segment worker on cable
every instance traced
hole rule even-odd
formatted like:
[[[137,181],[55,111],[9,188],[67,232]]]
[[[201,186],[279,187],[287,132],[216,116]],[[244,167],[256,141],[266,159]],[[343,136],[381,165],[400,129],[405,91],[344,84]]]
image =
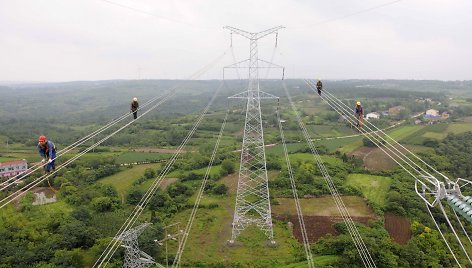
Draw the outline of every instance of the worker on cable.
[[[135,97],[134,97],[131,103],[131,109],[130,107],[132,114],[133,112],[134,119],[137,119],[137,111],[139,107],[138,99]]]
[[[363,119],[363,109],[360,101],[357,101],[355,109],[355,113],[357,117],[358,122],[357,123],[357,128],[358,126],[361,130],[362,129]]]
[[[42,158],[41,162],[44,164],[47,163],[44,167],[44,169],[45,173],[49,173],[51,169],[52,170],[55,171],[56,148],[53,142],[49,140],[47,140],[46,136],[42,135],[38,137],[38,143],[37,147],[40,155]]]
[[[319,79],[316,84],[316,86],[319,96],[321,96],[322,87],[322,83]]]

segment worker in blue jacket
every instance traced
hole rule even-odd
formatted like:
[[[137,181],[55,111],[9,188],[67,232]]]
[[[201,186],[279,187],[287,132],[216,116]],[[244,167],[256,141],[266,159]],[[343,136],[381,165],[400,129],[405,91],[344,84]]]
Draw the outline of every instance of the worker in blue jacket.
[[[47,163],[44,167],[45,172],[49,173],[51,169],[55,171],[56,148],[53,142],[49,140],[47,140],[46,136],[42,135],[38,138],[38,143],[37,147],[40,155],[43,159],[41,161],[44,165],[47,161]]]

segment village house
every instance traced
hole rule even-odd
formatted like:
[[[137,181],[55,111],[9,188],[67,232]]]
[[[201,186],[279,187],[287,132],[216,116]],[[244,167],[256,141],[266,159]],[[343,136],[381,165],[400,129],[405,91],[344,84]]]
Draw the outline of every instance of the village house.
[[[367,119],[365,120],[375,119],[379,119],[380,117],[379,113],[375,112],[370,112],[372,113],[368,113],[365,118]]]
[[[17,175],[27,170],[27,161],[23,159],[24,160],[19,160],[11,161],[0,163],[0,177],[12,177]]]
[[[430,109],[426,111],[425,116],[427,118],[437,118],[441,117],[438,110],[434,109]]]

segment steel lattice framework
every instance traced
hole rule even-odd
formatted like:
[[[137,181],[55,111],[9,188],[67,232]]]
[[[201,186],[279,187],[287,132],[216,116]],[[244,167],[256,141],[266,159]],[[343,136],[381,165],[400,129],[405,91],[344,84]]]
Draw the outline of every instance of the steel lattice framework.
[[[260,91],[258,70],[260,61],[279,67],[270,63],[258,59],[258,51],[257,40],[273,33],[277,33],[283,26],[276,27],[257,33],[252,33],[232,27],[227,26],[223,29],[227,29],[250,40],[250,58],[244,62],[249,62],[248,90],[233,96],[229,98],[247,99],[246,114],[240,164],[239,176],[234,215],[232,226],[232,235],[230,243],[233,243],[241,232],[250,225],[255,224],[263,231],[272,243],[274,243],[267,175],[266,162],[260,103],[260,99],[265,99],[278,98],[270,94]]]
[[[150,267],[156,264],[153,258],[144,252],[139,249],[138,238],[140,234],[144,231],[144,229],[151,225],[153,223],[145,223],[136,227],[125,232],[116,239],[123,242],[122,248],[123,246],[125,249],[125,253],[123,265],[123,268],[133,268]],[[164,266],[158,265],[159,268]]]

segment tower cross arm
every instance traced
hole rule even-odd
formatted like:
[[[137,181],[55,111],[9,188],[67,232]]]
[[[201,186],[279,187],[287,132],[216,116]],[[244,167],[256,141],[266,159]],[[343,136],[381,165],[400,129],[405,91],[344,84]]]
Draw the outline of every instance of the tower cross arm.
[[[256,39],[258,39],[273,33],[276,32],[281,29],[286,28],[283,26],[276,26],[278,27],[274,27],[260,32],[256,33]]]
[[[257,33],[253,33],[242,30],[234,27],[229,26],[225,26],[222,28],[229,30],[233,33],[239,34],[240,35],[249,39],[255,39],[253,40],[259,39],[265,36],[278,31],[279,30],[285,28],[284,26],[279,26],[268,29]]]
[[[229,26],[224,26],[223,29],[225,29],[229,30],[233,33],[239,34],[240,35],[249,39],[252,39],[254,36],[254,34],[237,28]]]

